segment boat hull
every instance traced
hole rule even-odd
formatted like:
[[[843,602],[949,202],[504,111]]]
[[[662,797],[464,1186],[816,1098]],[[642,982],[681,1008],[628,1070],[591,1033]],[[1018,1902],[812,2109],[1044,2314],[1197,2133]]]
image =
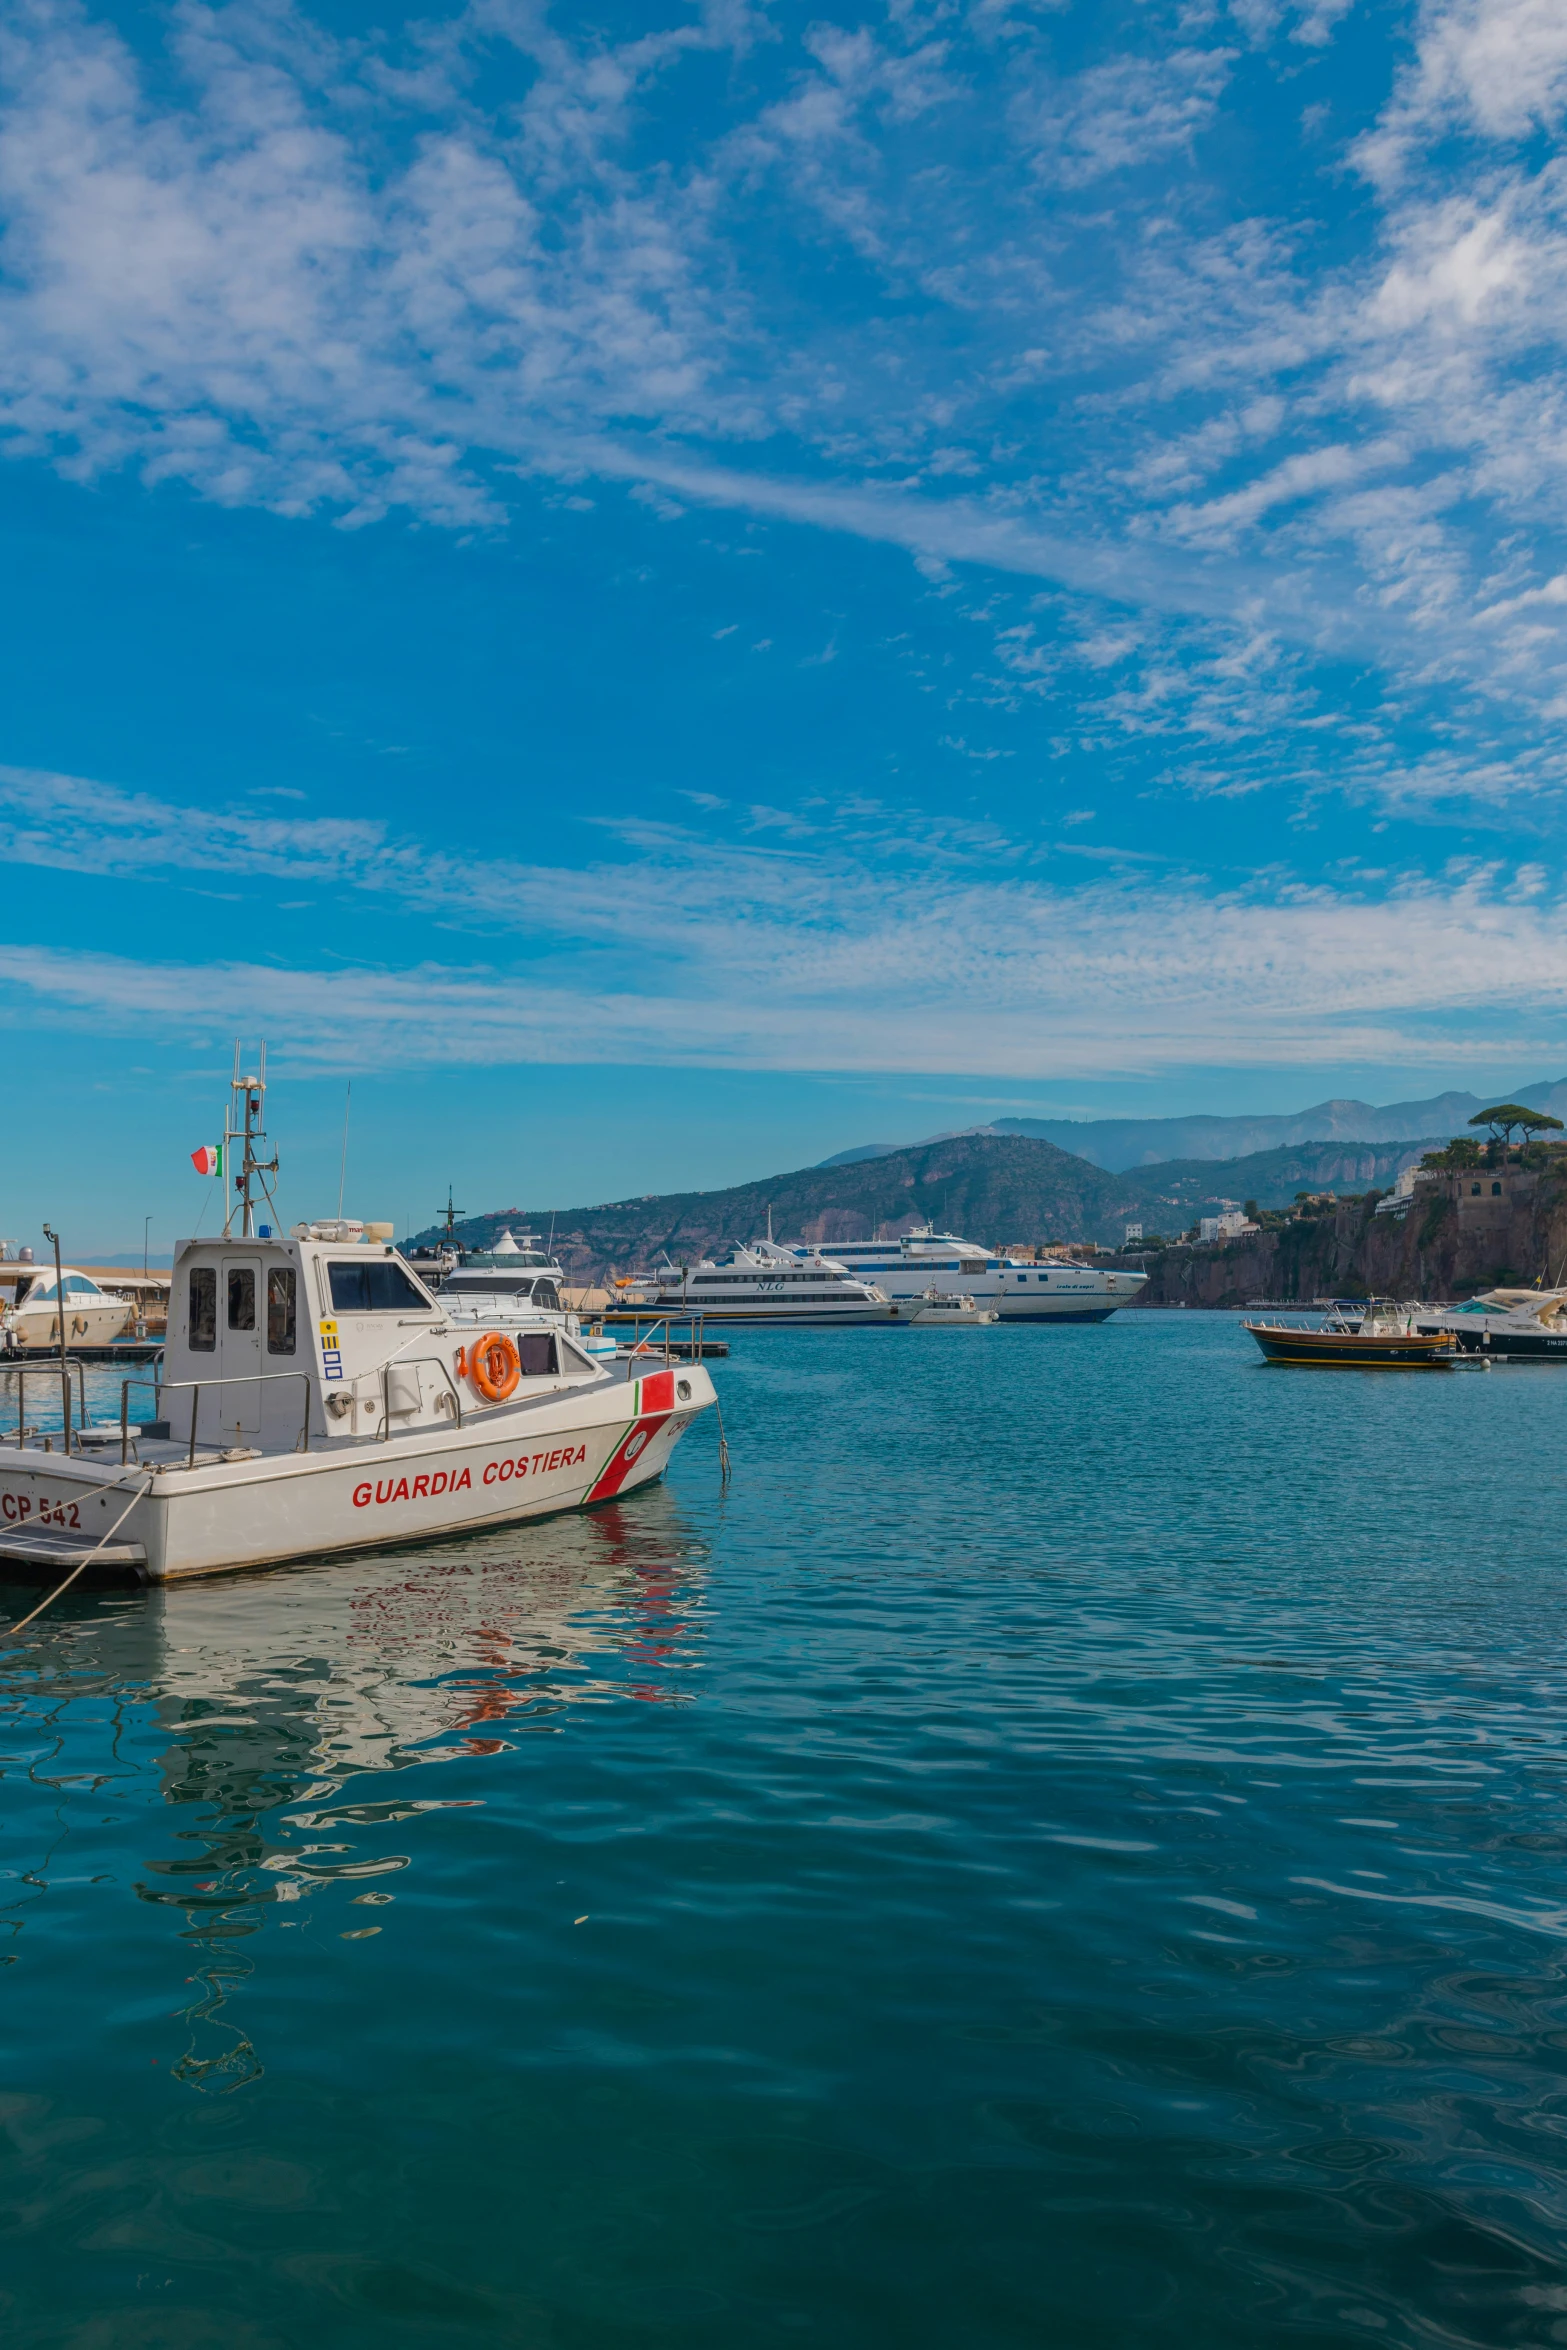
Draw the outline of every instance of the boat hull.
[[[520,1412],[493,1412],[460,1428],[433,1429],[383,1444],[370,1441],[229,1463],[199,1454],[195,1470],[171,1462],[149,1469],[26,1450],[0,1451],[0,1560],[11,1538],[14,1564],[36,1566],[36,1536],[58,1539],[64,1567],[114,1526],[130,1494],[136,1495],[114,1537],[119,1563],[149,1582],[172,1582],[296,1559],[425,1541],[615,1500],[661,1476],[685,1427],[715,1399],[708,1375],[695,1364],[615,1386],[568,1394]]]
[[[761,1300],[729,1306],[696,1301],[684,1305],[678,1299],[667,1299],[633,1310],[606,1313],[602,1318],[607,1327],[638,1324],[644,1327],[667,1318],[679,1327],[699,1320],[703,1325],[728,1325],[817,1327],[876,1324],[909,1320],[907,1308],[901,1314],[887,1303],[792,1309]]]
[[[1440,1369],[1450,1367],[1457,1351],[1451,1339],[1440,1334],[1402,1333],[1355,1333],[1248,1323],[1244,1325],[1268,1362],[1299,1366],[1404,1369]]]
[[[106,1347],[135,1327],[135,1309],[130,1303],[118,1299],[66,1308],[66,1344],[68,1351],[83,1347]],[[30,1358],[58,1352],[60,1340],[59,1318],[52,1307],[45,1313],[14,1312],[7,1322],[3,1338],[7,1351]]]
[[[1474,1332],[1453,1331],[1459,1351],[1466,1356],[1500,1360],[1567,1362],[1567,1333],[1494,1329]]]

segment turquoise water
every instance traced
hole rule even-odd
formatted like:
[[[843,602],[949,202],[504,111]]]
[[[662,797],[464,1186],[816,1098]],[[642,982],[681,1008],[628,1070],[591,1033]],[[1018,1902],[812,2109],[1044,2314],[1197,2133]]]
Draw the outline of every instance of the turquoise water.
[[[721,1497],[710,1424],[690,1436],[665,1487],[583,1520],[174,1592],[74,1594],[1,1653],[0,2320],[17,2350],[263,2350],[286,2346],[941,2345],[1532,2344],[1567,2340],[1567,1623],[1561,1529],[1567,1378],[1549,1370],[1418,1376],[1267,1371],[1230,1317],[1141,1314],[1098,1329],[740,1334],[718,1375],[736,1471]]]

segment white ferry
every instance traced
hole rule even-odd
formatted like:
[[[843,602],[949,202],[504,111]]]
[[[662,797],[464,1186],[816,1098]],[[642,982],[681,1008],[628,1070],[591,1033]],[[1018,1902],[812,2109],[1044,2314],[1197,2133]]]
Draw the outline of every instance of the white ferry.
[[[238,1077],[244,1123],[224,1136],[243,1150],[237,1200],[221,1236],[178,1244],[156,1419],[132,1418],[131,1399],[143,1383],[126,1380],[117,1424],[73,1429],[67,1388],[60,1434],[39,1440],[22,1397],[15,1437],[0,1439],[0,1559],[73,1575],[94,1562],[159,1583],[286,1559],[418,1541],[609,1501],[659,1476],[688,1424],[715,1399],[702,1365],[657,1366],[645,1377],[617,1379],[561,1327],[540,1327],[524,1346],[504,1328],[463,1329],[390,1244],[391,1227],[341,1219],[295,1225],[285,1239],[254,1218],[252,1193],[277,1167],[256,1157],[265,1077]],[[44,1369],[15,1367],[12,1382],[33,1390]]]
[[[687,1268],[665,1261],[651,1277],[622,1292],[617,1311],[686,1317],[698,1315],[713,1323],[851,1324],[895,1321],[901,1318],[883,1290],[819,1251],[787,1248],[765,1239],[734,1248],[722,1261],[705,1259]]]
[[[801,1261],[825,1257],[879,1288],[907,1319],[934,1286],[941,1294],[970,1294],[979,1306],[993,1307],[1003,1321],[1100,1322],[1134,1299],[1148,1278],[1143,1272],[1102,1269],[1060,1257],[1029,1263],[995,1254],[983,1246],[926,1225],[894,1240],[792,1244],[792,1253]]]

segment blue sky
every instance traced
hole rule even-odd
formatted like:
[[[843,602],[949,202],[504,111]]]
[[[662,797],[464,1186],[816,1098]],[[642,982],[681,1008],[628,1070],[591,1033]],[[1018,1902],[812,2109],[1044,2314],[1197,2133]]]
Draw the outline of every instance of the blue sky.
[[[1517,1082],[1567,1069],[1559,813],[1563,763],[1567,17],[1551,0],[1232,0],[1223,5],[664,5],[585,12],[498,0],[419,14],[374,5],[85,8],[12,0],[0,33],[0,498],[4,498],[1,973],[9,1110],[0,1233],[27,1238],[51,1210],[103,1248],[192,1223],[204,1187],[177,1170],[213,1126],[233,1034],[269,1036],[290,1213],[333,1199],[344,1083],[356,1085],[349,1204],[421,1221],[451,1178],[468,1208],[716,1182],[990,1115],[1259,1108]]]

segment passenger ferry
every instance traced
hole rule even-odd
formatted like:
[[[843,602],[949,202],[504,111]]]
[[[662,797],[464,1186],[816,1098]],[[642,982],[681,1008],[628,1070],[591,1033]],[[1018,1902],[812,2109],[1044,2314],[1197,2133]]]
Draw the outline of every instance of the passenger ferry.
[[[648,1279],[624,1290],[618,1312],[652,1313],[728,1323],[850,1324],[902,1320],[883,1290],[819,1251],[787,1248],[766,1239],[735,1247],[723,1261],[706,1259],[685,1269],[667,1260]]]
[[[1097,1268],[1060,1257],[1029,1263],[995,1254],[983,1246],[926,1225],[893,1240],[791,1244],[798,1260],[826,1258],[866,1281],[874,1282],[907,1320],[932,1287],[945,1294],[970,1294],[980,1306],[992,1307],[1004,1321],[1100,1322],[1134,1299],[1147,1280],[1145,1273]]]

